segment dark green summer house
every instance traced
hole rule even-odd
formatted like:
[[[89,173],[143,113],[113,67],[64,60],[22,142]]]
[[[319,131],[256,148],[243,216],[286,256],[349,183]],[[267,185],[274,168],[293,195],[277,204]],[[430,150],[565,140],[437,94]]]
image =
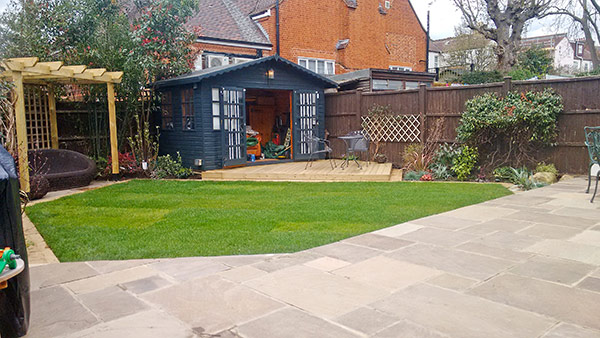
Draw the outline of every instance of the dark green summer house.
[[[325,89],[337,87],[337,83],[276,55],[241,63],[204,69],[174,78],[160,81],[155,84],[162,96],[160,116],[157,116],[160,129],[160,154],[181,154],[184,165],[200,170],[208,170],[245,165],[252,159],[259,163],[264,154],[259,148],[279,146],[283,151],[273,161],[293,161],[309,159],[308,135],[325,136]],[[247,148],[247,137],[257,138],[260,144]]]

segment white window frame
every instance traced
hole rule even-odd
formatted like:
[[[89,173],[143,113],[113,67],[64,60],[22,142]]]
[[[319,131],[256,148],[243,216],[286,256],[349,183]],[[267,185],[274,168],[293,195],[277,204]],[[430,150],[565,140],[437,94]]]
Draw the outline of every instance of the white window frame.
[[[384,5],[386,9],[390,9],[391,7],[391,1],[387,0],[384,2]]]
[[[585,47],[581,44],[579,44],[578,47],[578,54],[582,54],[583,53],[583,49]]]
[[[298,57],[298,65],[310,70],[309,66],[308,68],[309,61],[311,61],[315,62],[315,68],[314,72],[321,75],[335,75],[335,60],[315,58],[303,57]],[[324,73],[318,73],[318,63],[323,61]],[[331,68],[331,74],[328,70],[328,64]],[[303,62],[306,65],[302,65]]]
[[[406,71],[412,71],[412,69],[411,67],[399,66],[390,65],[389,68],[389,70]]]
[[[221,114],[220,109],[221,105],[220,92],[220,88],[216,87],[218,88],[213,88],[211,89],[212,113],[212,129],[215,131],[221,130],[221,118],[220,120]]]
[[[219,59],[222,61],[222,65],[227,65],[231,62],[229,62],[229,57],[225,55],[211,54],[207,54],[207,68],[211,68],[211,61],[214,59]]]

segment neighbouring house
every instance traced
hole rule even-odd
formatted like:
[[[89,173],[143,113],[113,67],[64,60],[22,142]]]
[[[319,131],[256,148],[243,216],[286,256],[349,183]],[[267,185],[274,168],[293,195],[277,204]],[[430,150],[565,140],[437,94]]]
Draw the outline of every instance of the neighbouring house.
[[[196,70],[237,63],[275,54],[278,48],[282,57],[322,75],[335,75],[370,68],[389,69],[407,71],[426,71],[426,33],[409,0],[328,0],[279,0],[279,36],[277,32],[276,0],[203,0],[199,12],[189,20],[188,25],[200,32],[195,46],[200,53],[196,64]]]
[[[161,131],[159,148],[162,154],[180,153],[184,165],[197,169],[206,170],[268,162],[305,160],[309,158],[311,147],[310,139],[313,134],[322,137],[325,133],[325,89],[337,87],[336,83],[295,63],[275,55],[244,62],[207,68],[174,78],[156,82],[156,87],[161,95],[161,116],[157,118]],[[263,154],[267,159],[261,160]]]
[[[358,90],[370,92],[379,91],[417,89],[420,84],[425,84],[429,87],[432,86],[436,75],[432,73],[424,72],[402,71],[383,69],[365,69],[357,71],[328,77],[338,83],[339,91],[354,90]]]
[[[527,38],[523,38],[521,42],[521,50],[523,50],[535,47],[547,50],[553,59],[553,67],[556,71],[561,72],[570,73],[574,64],[575,51],[567,35],[568,34],[556,34],[552,35],[548,35]]]
[[[476,70],[479,71],[488,71],[493,69],[496,63],[496,57],[493,49],[495,45],[495,43],[478,34],[462,34],[456,37],[434,40],[430,41],[430,67],[429,71],[437,73],[442,77],[447,73],[450,75],[459,75],[466,71]]]

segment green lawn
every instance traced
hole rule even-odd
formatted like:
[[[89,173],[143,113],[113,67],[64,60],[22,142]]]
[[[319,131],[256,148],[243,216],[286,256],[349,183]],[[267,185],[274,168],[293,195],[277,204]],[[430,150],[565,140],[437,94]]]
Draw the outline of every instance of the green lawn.
[[[61,262],[69,261],[246,254],[293,252],[321,245],[429,215],[511,194],[507,189],[497,184],[445,183],[434,182],[358,183],[224,182],[135,180],[27,207],[26,212]]]

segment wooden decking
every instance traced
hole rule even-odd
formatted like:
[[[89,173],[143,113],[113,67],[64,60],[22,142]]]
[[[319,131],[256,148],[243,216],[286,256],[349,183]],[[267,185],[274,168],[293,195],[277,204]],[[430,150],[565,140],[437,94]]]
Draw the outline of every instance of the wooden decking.
[[[202,180],[221,181],[235,181],[239,180],[260,181],[315,181],[330,182],[334,181],[343,182],[352,182],[371,181],[375,182],[392,181],[398,180],[398,175],[395,171],[393,172],[391,163],[382,164],[361,162],[363,169],[359,169],[355,163],[350,163],[350,167],[340,170],[341,160],[336,160],[337,168],[332,170],[328,160],[320,160],[312,163],[312,165],[305,169],[306,162],[296,162],[226,169],[207,171],[202,173]]]

